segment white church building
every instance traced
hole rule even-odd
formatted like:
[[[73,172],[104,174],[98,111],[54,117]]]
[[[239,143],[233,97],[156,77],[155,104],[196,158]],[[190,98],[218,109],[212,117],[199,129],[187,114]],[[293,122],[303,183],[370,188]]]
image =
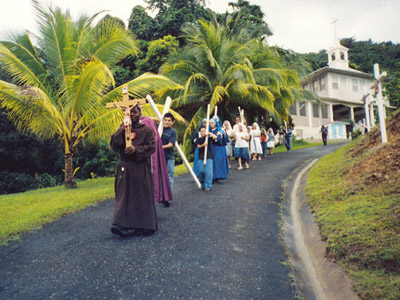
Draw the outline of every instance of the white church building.
[[[335,38],[335,44],[327,51],[328,59],[328,65],[311,73],[301,80],[303,89],[315,92],[321,100],[321,102],[313,102],[301,100],[294,103],[290,110],[290,114],[294,124],[294,133],[298,139],[321,139],[321,125],[327,125],[329,133],[328,139],[343,139],[348,138],[346,131],[346,126],[350,123],[340,121],[352,119],[357,124],[362,123],[365,118],[364,102],[363,101],[370,92],[370,89],[373,84],[373,79],[372,75],[355,70],[349,67],[348,52],[349,49],[341,45],[338,39]]]

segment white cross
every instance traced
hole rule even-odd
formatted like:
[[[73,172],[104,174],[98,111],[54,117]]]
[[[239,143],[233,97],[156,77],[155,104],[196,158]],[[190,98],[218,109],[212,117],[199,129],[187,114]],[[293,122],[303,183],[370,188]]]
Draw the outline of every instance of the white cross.
[[[378,86],[377,101],[378,111],[379,115],[379,119],[381,134],[382,143],[387,143],[386,127],[385,120],[385,114],[383,104],[382,90],[382,86],[381,82],[383,78],[387,76],[387,73],[385,72],[380,73],[379,66],[379,64],[375,63],[374,66],[374,76]]]

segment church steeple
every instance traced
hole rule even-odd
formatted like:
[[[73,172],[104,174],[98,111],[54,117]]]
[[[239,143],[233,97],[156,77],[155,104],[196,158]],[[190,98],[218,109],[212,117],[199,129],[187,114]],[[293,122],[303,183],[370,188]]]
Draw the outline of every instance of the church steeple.
[[[341,45],[336,33],[336,24],[335,24],[337,20],[333,22],[335,26],[334,41],[333,46],[327,51],[328,57],[328,66],[333,68],[342,69],[349,69],[348,51],[349,49]]]

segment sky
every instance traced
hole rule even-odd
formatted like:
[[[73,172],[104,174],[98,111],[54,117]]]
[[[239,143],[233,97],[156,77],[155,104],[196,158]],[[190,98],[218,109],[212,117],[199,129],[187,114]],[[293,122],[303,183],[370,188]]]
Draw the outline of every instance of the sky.
[[[323,49],[329,49],[332,45],[334,40],[335,24],[338,38],[344,38],[353,37],[357,40],[371,40],[375,42],[391,41],[395,43],[400,43],[400,19],[398,15],[400,4],[400,0],[282,0],[249,0],[251,4],[259,5],[265,15],[265,20],[273,30],[273,36],[267,39],[270,45],[275,45],[301,53],[318,52]],[[91,15],[106,9],[110,15],[120,18],[127,25],[132,8],[138,4],[146,7],[146,3],[141,0],[39,0],[42,4],[56,6],[70,10],[72,16],[76,18],[82,14]],[[35,33],[36,29],[35,17],[31,0],[0,0],[0,40],[6,40],[9,32],[21,32],[28,30]],[[228,2],[235,2],[235,0],[206,0],[207,7],[221,13],[228,10]],[[334,20],[338,21],[333,25]]]

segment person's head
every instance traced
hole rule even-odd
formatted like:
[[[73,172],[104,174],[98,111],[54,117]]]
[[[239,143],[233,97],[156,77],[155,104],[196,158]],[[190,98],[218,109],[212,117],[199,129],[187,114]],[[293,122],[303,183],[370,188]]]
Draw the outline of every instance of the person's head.
[[[204,126],[200,127],[199,132],[201,137],[205,137],[206,135],[206,128],[207,127]]]
[[[211,128],[213,129],[216,128],[216,121],[214,119],[210,119],[209,123]]]
[[[207,125],[207,119],[204,119],[202,123],[202,126],[206,127]]]
[[[272,128],[269,128],[268,131],[268,133],[273,133],[273,132]]]
[[[237,128],[239,128],[239,132],[243,132],[244,130],[244,126],[241,126],[243,125],[239,123],[239,127]]]
[[[236,124],[239,124],[241,121],[240,117],[238,115],[235,120]]]
[[[229,121],[227,120],[225,120],[223,124],[225,129],[228,130],[232,129],[231,128],[231,125]]]
[[[135,124],[139,122],[141,115],[141,111],[140,107],[136,105],[130,109],[130,116],[132,124]]]
[[[321,128],[325,128],[325,126],[323,124]]]
[[[165,128],[169,128],[172,127],[175,121],[175,119],[173,115],[171,115],[173,114],[168,112],[164,115],[163,120],[163,124]]]

